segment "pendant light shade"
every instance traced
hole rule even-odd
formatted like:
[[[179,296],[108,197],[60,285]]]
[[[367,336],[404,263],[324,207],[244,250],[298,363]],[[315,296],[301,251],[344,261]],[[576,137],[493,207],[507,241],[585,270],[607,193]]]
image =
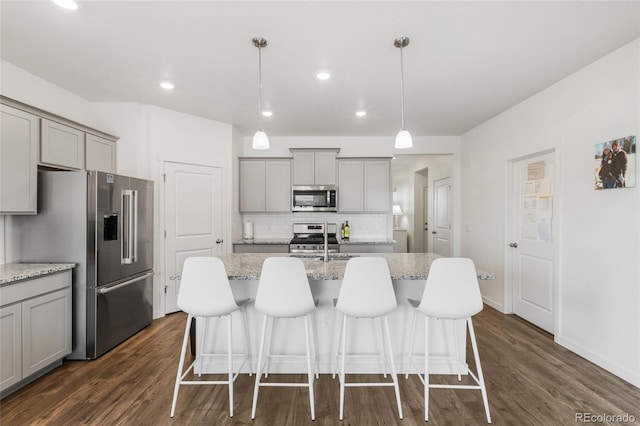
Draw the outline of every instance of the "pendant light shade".
[[[404,122],[404,79],[403,56],[403,48],[409,44],[409,38],[405,36],[395,39],[394,46],[400,48],[401,70],[401,129],[397,135],[395,141],[395,149],[405,149],[413,146],[411,134],[405,129]]]
[[[259,58],[258,57],[259,67],[259,77],[258,84],[259,88],[258,107],[258,121],[260,124],[262,115],[261,98],[262,85],[261,72],[261,49],[267,46],[267,40],[261,37],[256,37],[252,39],[253,45],[258,48]],[[258,150],[264,150],[270,148],[269,140],[267,135],[261,127],[254,135],[252,143],[252,148]]]
[[[411,134],[405,129],[401,129],[396,136],[395,143],[395,148],[399,149],[403,149],[412,147],[413,146]]]
[[[270,147],[269,140],[267,134],[261,129],[259,129],[254,135],[253,137],[252,146],[253,149],[260,150],[269,149]]]

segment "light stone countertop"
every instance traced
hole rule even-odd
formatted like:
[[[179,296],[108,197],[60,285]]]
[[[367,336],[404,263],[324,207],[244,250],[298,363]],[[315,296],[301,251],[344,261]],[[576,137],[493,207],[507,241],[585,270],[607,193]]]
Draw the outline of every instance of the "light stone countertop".
[[[386,245],[390,245],[396,242],[392,239],[385,238],[365,237],[350,237],[349,240],[342,239],[338,239],[339,244],[343,245],[354,244],[362,244],[379,245],[377,244]]]
[[[290,245],[291,238],[286,239],[262,239],[240,240],[236,241],[232,244],[247,244],[249,245],[254,244],[277,245]]]
[[[348,240],[338,239],[338,243],[346,245],[349,244],[369,244],[373,245],[382,244],[393,244],[396,242],[392,239],[385,238],[365,237],[361,237],[355,238],[353,237]],[[235,241],[233,244],[250,244],[281,245],[289,245],[291,238],[286,239],[282,238],[274,238],[272,239],[264,239],[242,240]]]
[[[29,279],[71,269],[77,266],[75,263],[10,263],[6,264],[0,265],[0,285],[8,284],[27,279]]]
[[[433,253],[364,253],[359,256],[368,256],[383,257],[387,259],[392,280],[426,280],[431,263],[440,256]],[[259,280],[264,260],[269,257],[286,257],[290,254],[264,253],[234,253],[218,256],[223,260],[229,280]],[[316,258],[302,258],[306,268],[308,279],[313,280],[339,280],[343,278],[347,260],[332,260],[326,263]],[[478,272],[478,279],[495,279],[494,274]]]

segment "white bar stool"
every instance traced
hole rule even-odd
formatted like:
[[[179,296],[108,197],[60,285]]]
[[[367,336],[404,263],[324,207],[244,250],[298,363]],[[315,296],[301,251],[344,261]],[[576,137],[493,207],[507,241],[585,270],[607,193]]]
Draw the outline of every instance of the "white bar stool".
[[[488,424],[491,420],[486,389],[471,317],[483,310],[483,304],[479,288],[475,267],[472,261],[466,258],[438,258],[431,265],[421,302],[413,299],[407,299],[415,308],[412,322],[407,371],[405,377],[408,377],[410,366],[414,366],[418,372],[418,376],[424,385],[425,395],[425,421],[428,421],[429,388],[479,389],[481,391]],[[458,380],[460,380],[460,367],[461,361],[457,343],[458,339],[455,326],[455,320],[465,319],[467,323],[477,371],[477,378],[469,368],[465,367],[477,385],[442,385],[429,383],[429,318],[452,320],[454,325],[456,355],[454,360],[458,371]],[[413,342],[415,331],[416,319],[418,312],[425,314],[425,339],[424,378],[418,367],[413,363],[413,359],[418,357],[413,355]]]
[[[379,257],[359,257],[348,260],[336,305],[336,309],[341,315],[340,321],[338,343],[336,347],[336,361],[340,358],[339,378],[340,382],[340,410],[339,419],[343,421],[345,387],[394,386],[399,418],[403,419],[403,414],[388,324],[387,315],[397,308],[397,304],[388,266],[386,259]],[[349,318],[370,318],[378,320],[381,330],[384,323],[383,336],[383,347],[382,354],[372,356],[383,358],[386,373],[390,368],[392,382],[384,382],[346,383],[346,376],[345,365],[347,356],[363,358],[369,355],[346,354],[347,331]],[[385,357],[384,343],[386,343],[389,357],[389,363]],[[382,317],[382,323],[379,322]]]
[[[211,257],[192,257],[186,259],[183,266],[181,281],[177,302],[178,307],[188,314],[174,391],[170,417],[174,417],[178,394],[180,385],[205,385],[228,384],[230,417],[233,417],[233,384],[244,364],[248,361],[251,376],[251,361],[249,353],[249,341],[247,332],[245,307],[250,298],[237,302],[234,299],[223,262],[219,258]],[[204,334],[206,337],[206,328],[209,318],[227,316],[227,338],[228,350],[226,354],[205,353],[204,349],[206,342],[202,341],[200,353],[196,353],[196,358],[187,369],[183,372],[192,318],[203,318]],[[203,358],[217,357],[226,356],[228,365],[228,379],[223,381],[185,380],[185,378],[198,362],[202,364]],[[238,310],[241,312],[246,349],[246,354],[232,354],[232,313]],[[234,375],[233,369],[233,357],[243,357],[242,363]]]
[[[251,418],[255,420],[259,387],[308,387],[310,404],[311,420],[315,420],[314,385],[314,368],[316,379],[318,374],[313,312],[314,313],[318,304],[313,298],[304,264],[300,258],[280,257],[271,257],[264,261],[257,291],[255,309],[265,314],[263,322],[253,399]],[[306,356],[308,375],[308,383],[261,383],[262,373],[268,374],[262,359],[267,367],[272,357],[286,358],[295,358],[301,355],[270,354],[270,347],[265,356],[265,341],[267,333],[267,322],[271,323],[271,334],[273,334],[273,320],[283,318],[304,317]]]

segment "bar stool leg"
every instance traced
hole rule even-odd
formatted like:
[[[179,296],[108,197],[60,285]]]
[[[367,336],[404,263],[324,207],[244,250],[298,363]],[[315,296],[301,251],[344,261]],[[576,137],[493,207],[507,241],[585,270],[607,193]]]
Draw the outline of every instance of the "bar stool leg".
[[[249,375],[251,378],[253,371],[253,366],[252,362],[251,355],[249,340],[247,323],[246,314],[246,309],[244,305],[240,308],[243,326],[243,329],[245,341],[246,353],[247,361],[249,365]]]
[[[341,346],[342,350],[341,357],[341,371],[339,372],[340,376],[340,410],[339,419],[343,421],[344,405],[345,379],[346,379],[345,371],[346,351],[347,320],[347,317],[343,313],[341,321],[342,326],[341,337]]]
[[[460,356],[458,340],[457,324],[457,320],[456,319],[452,319],[453,327],[454,345],[455,343],[456,368],[458,381],[461,381],[460,362]]]
[[[403,414],[400,396],[398,380],[395,368],[393,353],[393,349],[391,343],[390,335],[387,316],[384,316],[383,320],[386,333],[389,355],[389,362],[391,370],[391,373],[394,385],[395,392],[399,414],[399,418],[403,420]]]
[[[173,398],[170,417],[174,417],[177,400],[180,384],[182,377],[185,359],[189,336],[190,327],[191,327],[192,316],[193,315],[189,314],[187,319],[185,331],[180,358],[176,379],[174,390]]]
[[[232,341],[232,316],[230,313],[228,316],[227,338],[228,348],[228,385],[229,399],[230,417],[233,417],[233,364]]]
[[[417,314],[417,310],[414,309],[413,312],[412,322],[409,341],[409,348],[407,362],[405,369],[405,379],[408,379],[410,370],[411,362],[413,355],[414,338],[416,325]]]
[[[425,344],[424,367],[424,389],[425,411],[425,421],[428,421],[428,413],[429,391],[429,317],[425,315]]]
[[[317,323],[315,313],[315,311],[310,314],[312,319],[311,326],[311,330],[313,346],[313,355],[314,359],[315,375],[316,379],[319,379],[319,368],[318,351],[317,328]]]
[[[272,343],[275,327],[276,321],[275,323],[274,318],[270,317],[269,320],[270,326],[268,332],[268,338],[265,345],[265,359],[264,374],[266,380],[269,374],[269,370],[271,363],[271,351]]]
[[[344,316],[337,311],[336,312],[336,316],[337,314],[339,324],[337,329],[335,345],[335,349],[334,353],[336,355],[332,357],[332,362],[334,366],[333,371],[332,377],[334,380],[338,371],[339,364],[339,360],[338,358],[340,353],[341,343],[342,329]]]
[[[488,423],[491,423],[491,419],[486,388],[482,371],[482,367],[481,367],[478,349],[471,317],[470,316],[467,320],[474,356],[474,358],[478,375],[478,379],[482,395],[483,401]]]
[[[381,319],[379,317],[372,320],[377,323],[377,328],[375,323],[374,326],[374,333],[376,334],[376,338],[379,348],[381,348],[381,356],[383,361],[384,369],[383,377],[387,379],[387,374],[389,373],[389,369],[387,361],[386,354],[383,328]]]
[[[254,389],[254,394],[252,406],[252,411],[251,418],[255,419],[256,410],[260,381],[262,373],[262,362],[266,331],[267,327],[267,315],[264,316],[261,338],[259,352],[258,362],[256,371],[256,375]]]
[[[315,413],[314,394],[313,387],[314,375],[312,370],[311,359],[310,337],[309,335],[310,331],[309,329],[310,315],[305,315],[304,319],[305,329],[305,339],[307,360],[308,376],[308,381],[309,395],[311,415],[311,421],[315,420]]]

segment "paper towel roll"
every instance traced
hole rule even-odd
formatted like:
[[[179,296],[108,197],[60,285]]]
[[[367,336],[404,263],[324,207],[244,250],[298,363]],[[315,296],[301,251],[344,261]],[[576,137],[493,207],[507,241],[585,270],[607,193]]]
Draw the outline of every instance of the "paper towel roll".
[[[244,223],[243,238],[243,239],[248,240],[252,240],[254,237],[254,231],[253,224],[251,221],[247,221]]]

